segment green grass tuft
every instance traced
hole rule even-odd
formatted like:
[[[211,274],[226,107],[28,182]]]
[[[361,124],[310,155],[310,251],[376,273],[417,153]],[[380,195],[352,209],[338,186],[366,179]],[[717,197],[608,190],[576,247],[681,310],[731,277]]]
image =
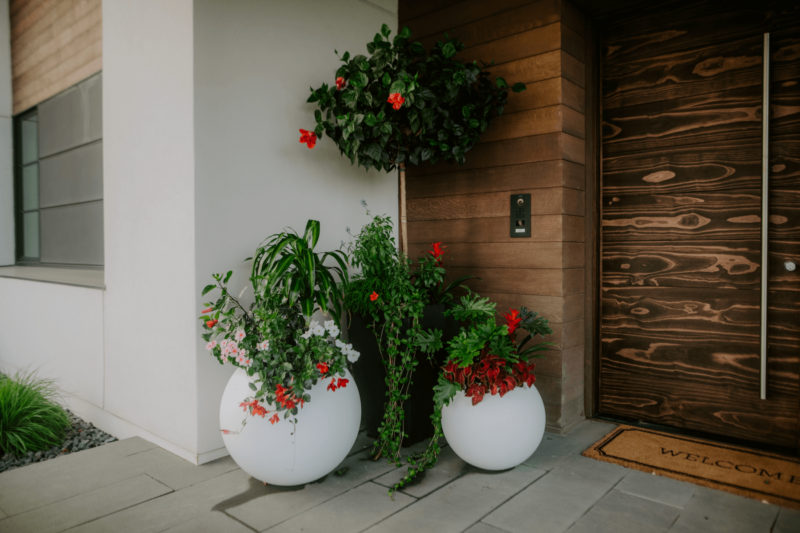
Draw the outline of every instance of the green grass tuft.
[[[63,408],[56,401],[59,395],[53,380],[37,379],[35,372],[27,374],[20,372],[12,377],[0,375],[0,452],[21,456],[30,451],[42,451],[62,443],[66,428],[70,427],[70,418]]]

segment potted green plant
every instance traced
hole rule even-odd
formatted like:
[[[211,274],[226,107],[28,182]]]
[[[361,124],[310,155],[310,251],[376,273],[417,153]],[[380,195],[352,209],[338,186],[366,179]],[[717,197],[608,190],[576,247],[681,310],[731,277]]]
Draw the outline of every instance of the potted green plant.
[[[297,485],[319,479],[334,469],[346,456],[356,439],[360,422],[360,404],[358,392],[347,365],[358,360],[359,353],[340,339],[339,317],[342,309],[342,287],[348,280],[345,258],[341,251],[314,253],[320,230],[319,222],[310,220],[302,236],[293,231],[274,235],[258,248],[252,259],[251,283],[255,298],[247,309],[228,289],[231,273],[214,275],[215,283],[204,287],[203,295],[218,290],[220,295],[201,312],[207,350],[222,364],[236,367],[223,395],[220,408],[220,420],[223,439],[233,459],[253,477],[274,485]],[[316,309],[329,316],[323,325],[311,319]],[[333,259],[335,266],[324,265],[326,259]]]
[[[532,455],[541,441],[545,425],[545,413],[542,400],[534,385],[535,380],[533,358],[544,357],[539,353],[556,345],[551,342],[534,342],[535,338],[553,334],[548,321],[523,307],[502,314],[505,323],[496,324],[496,304],[471,292],[447,312],[465,325],[448,344],[448,362],[442,368],[435,391],[436,408],[433,417],[436,433],[428,448],[420,457],[412,459],[407,476],[397,484],[395,490],[435,464],[439,450],[438,437],[444,436],[457,455],[472,465],[489,470],[501,470],[514,467]],[[523,330],[528,333],[518,342],[517,330]]]
[[[390,28],[385,23],[367,46],[368,56],[346,52],[340,58],[343,64],[336,71],[334,85],[323,84],[317,89],[312,89],[308,102],[317,104],[319,108],[314,112],[316,123],[313,131],[301,130],[300,142],[312,148],[323,135],[330,137],[352,164],[387,171],[400,170],[400,232],[403,252],[408,250],[406,220],[405,181],[405,167],[407,163],[418,165],[427,160],[432,164],[442,160],[463,165],[468,151],[476,144],[493,119],[501,114],[507,102],[509,86],[502,77],[492,80],[486,64],[463,63],[454,58],[466,45],[447,35],[432,50],[426,50],[420,43],[410,41],[411,31],[406,27],[390,41]],[[526,89],[525,84],[517,83],[511,89],[517,93]]]
[[[402,409],[403,415],[401,430],[388,432],[397,445],[410,445],[430,437],[434,432],[429,420],[434,409],[430,391],[436,384],[439,370],[446,356],[439,339],[447,341],[455,335],[457,329],[455,321],[445,316],[446,305],[465,280],[474,276],[463,276],[448,283],[444,263],[445,245],[435,242],[430,253],[419,259],[417,268],[412,268],[410,262],[395,248],[391,218],[376,215],[347,246],[350,262],[362,272],[350,282],[345,300],[352,313],[348,332],[351,343],[365,356],[354,374],[362,399],[362,417],[369,436],[380,437],[385,429],[397,427],[394,421]],[[401,350],[406,356],[399,356],[396,350]],[[395,328],[400,334],[394,339]]]

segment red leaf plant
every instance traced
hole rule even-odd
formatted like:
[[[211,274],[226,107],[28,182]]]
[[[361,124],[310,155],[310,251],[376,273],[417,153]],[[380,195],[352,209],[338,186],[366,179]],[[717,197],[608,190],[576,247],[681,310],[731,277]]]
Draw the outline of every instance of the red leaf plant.
[[[526,346],[537,335],[544,336],[553,333],[546,319],[522,307],[502,314],[506,324],[498,325],[495,320],[495,304],[472,293],[461,298],[461,303],[454,306],[449,313],[457,319],[468,324],[449,344],[449,360],[442,370],[436,390],[436,400],[439,405],[448,404],[458,391],[463,391],[466,397],[471,398],[473,406],[479,404],[487,394],[503,396],[517,387],[525,385],[532,387],[535,381],[534,364],[528,359],[542,356],[536,353],[555,345],[550,341]],[[519,328],[526,330],[529,334],[518,342],[515,334]]]

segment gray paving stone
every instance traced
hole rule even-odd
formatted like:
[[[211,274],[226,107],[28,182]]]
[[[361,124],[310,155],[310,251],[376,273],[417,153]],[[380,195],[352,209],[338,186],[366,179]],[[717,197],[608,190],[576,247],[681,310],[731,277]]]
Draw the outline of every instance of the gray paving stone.
[[[698,489],[697,485],[635,470],[631,470],[615,488],[622,492],[675,507],[683,508],[687,505]]]
[[[440,453],[438,461],[435,467],[423,473],[422,477],[403,488],[400,492],[419,498],[423,497],[460,476],[475,470],[475,468],[469,465],[457,456],[451,447],[446,447]],[[388,473],[374,480],[378,484],[391,488],[407,474],[408,468],[404,466]]]
[[[328,533],[332,531],[351,532],[361,531],[395,513],[417,500],[413,498],[400,493],[395,493],[394,497],[390,498],[382,486],[368,482],[272,528],[269,533],[295,533],[301,531],[305,533]]]
[[[779,513],[777,520],[771,533],[797,533],[800,529],[800,511],[791,509],[782,508]]]
[[[433,531],[437,533],[460,532],[466,529],[543,475],[546,472],[521,465],[511,470],[500,472],[474,471],[463,476],[380,523],[368,530],[369,533],[407,532],[412,531]]]
[[[508,533],[496,528],[482,522],[479,522],[464,532],[467,533]]]
[[[191,463],[161,448],[156,447],[124,458],[123,461],[127,464],[138,468],[155,479],[175,490],[184,488],[239,468],[230,456],[224,457],[199,466]]]
[[[104,446],[124,457],[135,454],[158,447],[157,445],[140,437],[137,436],[117,441]]]
[[[5,519],[8,515],[4,513],[2,509],[0,509],[0,520],[1,520]]]
[[[348,454],[348,457],[356,454],[363,451],[367,450],[371,450],[374,443],[376,440],[367,436],[365,430],[359,433],[357,438],[351,450]]]
[[[171,492],[169,488],[145,475],[140,476],[113,484],[14,516],[3,521],[2,529],[3,533],[55,533],[85,523]]]
[[[523,463],[529,466],[544,470],[550,470],[572,455],[582,452],[617,427],[616,425],[592,420],[586,420],[575,427],[568,434],[560,435],[546,432],[539,447],[530,458]]]
[[[758,500],[746,498],[725,492],[699,487],[696,494],[683,511],[670,531],[684,533],[713,533],[717,532],[732,533],[768,533],[775,522],[780,508],[776,506],[765,504]]]
[[[217,477],[158,498],[129,508],[68,530],[71,533],[157,533],[204,515],[209,513],[220,503],[248,492],[257,485],[264,487],[241,470],[235,470]]]
[[[612,490],[595,505],[569,529],[569,533],[638,533],[644,531],[650,533],[667,532],[681,512],[679,508],[638,497],[615,490]]]
[[[194,519],[169,529],[164,533],[252,533],[253,530],[234,519],[225,515],[221,512],[214,512],[202,515]]]
[[[590,459],[577,455],[564,460],[560,465],[482,520],[489,525],[514,533],[528,533],[534,525],[537,533],[563,532],[579,519],[585,512],[605,495],[626,473],[626,469],[619,466]]]
[[[113,451],[103,450],[106,446],[83,451],[65,457],[27,466],[0,475],[0,501],[5,512],[11,516],[85,493],[115,483],[138,476],[144,473],[141,469],[134,465],[123,464],[123,459]]]
[[[331,473],[319,482],[308,484],[296,490],[267,487],[269,493],[228,509],[225,512],[258,531],[262,531],[294,517],[386,473],[396,467],[382,460],[370,461],[368,451],[345,459],[340,468],[347,467],[347,471],[342,477]],[[387,488],[377,485],[372,485],[380,495],[388,498]]]

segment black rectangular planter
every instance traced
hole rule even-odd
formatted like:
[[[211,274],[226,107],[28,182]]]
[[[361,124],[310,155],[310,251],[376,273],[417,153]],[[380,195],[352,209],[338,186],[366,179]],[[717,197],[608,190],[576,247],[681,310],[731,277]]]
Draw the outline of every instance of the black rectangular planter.
[[[426,306],[423,316],[422,327],[425,331],[435,328],[443,330],[442,342],[446,345],[430,358],[420,351],[417,352],[418,364],[412,376],[412,384],[409,390],[410,397],[404,404],[405,417],[404,430],[408,436],[402,444],[408,446],[432,437],[433,429],[430,417],[433,413],[433,389],[437,382],[439,370],[447,361],[446,343],[457,334],[458,326],[453,317],[445,317],[446,304]],[[362,425],[370,437],[377,437],[379,428],[384,416],[384,405],[387,399],[386,371],[383,363],[374,332],[370,327],[371,318],[353,314],[348,330],[350,343],[362,356],[352,367],[351,372],[359,389],[362,411]]]

